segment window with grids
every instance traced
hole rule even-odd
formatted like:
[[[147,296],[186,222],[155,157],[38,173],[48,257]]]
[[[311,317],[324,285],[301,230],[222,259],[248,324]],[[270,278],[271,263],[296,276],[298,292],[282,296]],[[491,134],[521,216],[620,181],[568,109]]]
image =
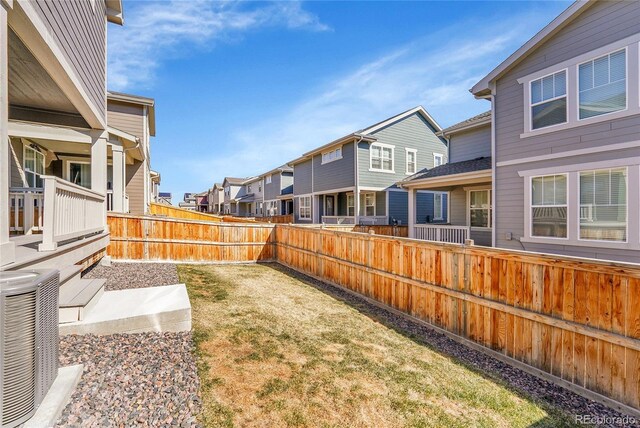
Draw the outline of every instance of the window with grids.
[[[626,242],[627,238],[627,168],[617,168],[580,172],[580,239]]]
[[[322,153],[322,164],[328,163],[337,160],[342,159],[342,152],[341,147],[340,147],[328,152]]]
[[[355,199],[354,194],[348,194],[347,197],[347,216],[355,216]]]
[[[567,100],[566,69],[548,76],[535,80],[531,82],[531,125],[532,129],[537,129],[566,122],[567,120]]]
[[[24,171],[28,187],[42,187],[43,185],[41,177],[44,173],[44,155],[40,152],[29,146],[24,146],[24,152],[23,169]]]
[[[417,171],[417,151],[408,149],[406,153],[407,155],[406,173],[409,174],[415,174]]]
[[[302,219],[311,219],[311,197],[309,196],[305,196],[307,197],[303,197],[299,198],[299,217]]]
[[[626,86],[626,50],[623,49],[579,65],[579,118],[584,119],[625,109],[627,101]]]
[[[531,178],[531,236],[544,237],[563,238],[567,238],[567,176],[563,174],[559,175],[551,175],[535,177]]]
[[[389,171],[393,172],[394,168],[393,159],[394,155],[394,151],[392,147],[388,147],[375,144],[372,144],[370,151],[370,168],[374,170],[385,171]]]
[[[443,163],[443,155],[441,154],[434,153],[434,167],[441,166]]]
[[[375,193],[367,193],[364,195],[365,201],[365,216],[375,216]]]
[[[491,190],[475,190],[469,192],[469,211],[470,227],[478,227],[487,228],[491,227]]]
[[[434,193],[434,220],[443,220],[443,194],[441,193]]]

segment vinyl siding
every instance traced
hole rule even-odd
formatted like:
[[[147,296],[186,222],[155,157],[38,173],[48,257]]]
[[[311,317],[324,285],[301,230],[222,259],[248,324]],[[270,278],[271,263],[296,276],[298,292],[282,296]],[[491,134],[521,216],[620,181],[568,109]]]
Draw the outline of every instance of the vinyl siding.
[[[518,83],[517,79],[640,32],[640,2],[597,2],[591,7],[496,82],[495,113],[497,162],[558,153],[571,150],[595,148],[608,144],[636,141],[640,132],[640,116],[636,115],[552,132],[542,135],[520,139],[520,134],[524,132],[524,120],[525,104],[523,86]],[[631,250],[596,248],[547,244],[520,243],[519,239],[524,233],[524,201],[523,197],[524,181],[517,173],[524,170],[636,156],[640,156],[639,149],[553,159],[542,162],[535,162],[496,168],[496,206],[495,213],[496,243],[498,247],[555,253],[579,256],[632,261],[638,262],[638,252]],[[513,240],[506,240],[507,231],[513,234]]]
[[[293,193],[293,187],[294,179],[293,172],[285,172],[280,175],[281,185],[281,194],[289,194]]]
[[[11,139],[11,143],[9,146],[10,177],[10,187],[21,187],[26,186],[26,184],[21,173],[22,169],[23,161],[23,145],[21,141],[17,139]]]
[[[449,162],[451,163],[475,159],[481,157],[491,157],[491,126],[488,124],[482,127],[463,132],[457,133],[451,136],[449,140]]]
[[[295,199],[294,197],[294,223],[311,223],[313,219],[314,202],[314,198],[312,196],[311,201],[311,206],[312,218],[308,219],[300,219],[299,214],[300,198],[296,197]]]
[[[111,101],[109,101],[107,108],[107,121],[108,125],[125,132],[129,133],[138,137],[142,140],[144,139],[144,121],[144,111],[142,106],[138,106]]]
[[[388,191],[389,199],[389,219],[391,224],[395,220],[399,221],[403,225],[408,225],[408,192],[404,191]]]
[[[294,195],[309,194],[312,192],[312,165],[311,160],[307,161],[294,165]]]
[[[129,205],[130,213],[135,214],[144,214],[145,210],[144,199],[144,167],[142,162],[134,161],[134,165],[126,165],[126,192],[129,197]]]
[[[106,6],[104,1],[70,1],[43,0],[30,2],[44,23],[52,38],[60,48],[79,80],[82,87],[101,115],[105,120],[106,87]]]
[[[417,170],[432,168],[434,164],[433,153],[441,153],[446,163],[447,157],[447,148],[445,143],[435,135],[434,130],[423,117],[416,113],[404,119],[388,126],[372,134],[381,143],[395,146],[394,153],[394,173],[390,173],[370,171],[370,143],[362,143],[358,144],[358,153],[359,185],[367,187],[384,188],[394,187],[395,183],[407,177],[406,170],[406,148],[417,149]]]
[[[449,192],[450,204],[450,214],[449,221],[452,225],[461,226],[467,226],[467,193],[463,187],[453,187]]]
[[[418,191],[416,197],[416,223],[446,223],[448,218],[447,207],[447,195],[443,194],[443,219],[435,221],[434,218],[434,194],[430,192],[422,192]]]
[[[264,181],[264,196],[265,200],[273,200],[277,198],[280,194],[281,188],[281,176],[278,172],[271,175],[271,183],[267,183],[265,176]]]
[[[492,245],[492,241],[491,230],[470,229],[470,239],[474,239],[474,245],[477,245],[491,247]]]
[[[322,155],[319,154],[313,157],[314,166],[313,169],[314,178],[313,185],[314,192],[319,192],[354,186],[354,144],[350,143],[342,146],[342,159],[336,160],[328,163],[322,164]]]

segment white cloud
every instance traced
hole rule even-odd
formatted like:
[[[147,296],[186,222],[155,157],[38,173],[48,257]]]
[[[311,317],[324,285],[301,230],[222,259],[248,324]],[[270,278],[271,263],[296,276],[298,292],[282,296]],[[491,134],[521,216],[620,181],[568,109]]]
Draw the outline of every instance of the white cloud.
[[[125,11],[125,26],[120,28],[110,25],[108,42],[109,46],[108,79],[109,89],[122,90],[135,86],[147,86],[152,84],[154,73],[161,61],[179,54],[178,49],[186,44],[193,46],[208,47],[244,32],[266,27],[281,27],[314,31],[326,31],[330,28],[320,22],[318,17],[304,10],[299,2],[260,3],[256,6],[234,1],[218,2],[203,0],[174,0],[169,2],[132,2],[132,7]]]

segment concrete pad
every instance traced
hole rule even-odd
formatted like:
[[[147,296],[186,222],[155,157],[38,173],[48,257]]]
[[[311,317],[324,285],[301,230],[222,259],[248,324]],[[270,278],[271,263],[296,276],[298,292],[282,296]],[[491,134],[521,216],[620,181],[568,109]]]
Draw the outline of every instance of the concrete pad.
[[[92,309],[82,321],[60,324],[60,334],[93,334],[104,335],[118,333],[163,332],[191,331],[191,306],[184,283],[175,285],[112,291],[106,291]]]
[[[23,428],[37,428],[50,427],[54,426],[70,399],[80,379],[83,372],[83,364],[64,367],[59,368],[57,376],[51,387],[33,417],[24,423]]]

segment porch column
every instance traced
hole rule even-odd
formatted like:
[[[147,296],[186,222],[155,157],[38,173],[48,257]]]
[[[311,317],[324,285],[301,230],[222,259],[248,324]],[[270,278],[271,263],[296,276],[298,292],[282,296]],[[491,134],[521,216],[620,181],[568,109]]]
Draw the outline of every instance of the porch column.
[[[114,212],[124,212],[124,197],[125,179],[124,181],[125,173],[125,164],[123,147],[118,145],[112,145],[112,158],[113,180],[113,197],[112,208]]]
[[[354,225],[358,225],[360,221],[360,194],[358,190],[355,190],[354,193]]]
[[[9,240],[9,188],[10,184],[9,167],[8,106],[8,35],[7,10],[12,6],[12,1],[0,0],[0,165],[2,165],[0,176],[0,266],[15,262],[15,246],[13,242]]]
[[[416,209],[416,193],[417,193],[415,189],[409,189],[408,194],[408,238],[415,238]]]
[[[98,192],[106,196],[103,205],[104,224],[106,225],[106,202],[107,180],[107,140],[108,134],[104,131],[96,131],[92,133],[91,156],[91,190]]]

